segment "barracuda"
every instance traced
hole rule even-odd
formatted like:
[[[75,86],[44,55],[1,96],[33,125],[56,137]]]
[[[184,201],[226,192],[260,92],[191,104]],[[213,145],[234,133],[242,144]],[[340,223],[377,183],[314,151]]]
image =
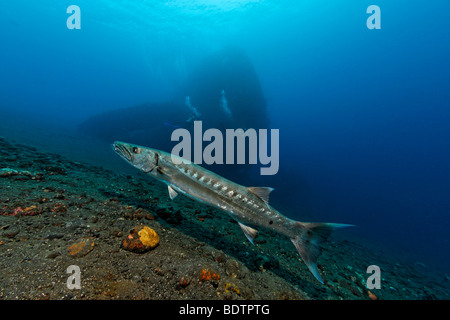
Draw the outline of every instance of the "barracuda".
[[[297,221],[287,218],[269,205],[269,195],[273,189],[264,187],[245,187],[231,181],[186,160],[162,151],[127,143],[115,141],[112,146],[114,151],[125,160],[136,168],[167,184],[170,198],[173,199],[180,193],[202,203],[216,207],[226,212],[237,221],[245,235],[252,244],[258,232],[256,228],[265,228],[273,230],[289,238],[297,249],[302,259],[319,282],[323,283],[317,268],[317,260],[321,252],[321,243],[326,240],[334,229],[351,226],[347,224],[325,223],[309,223]]]

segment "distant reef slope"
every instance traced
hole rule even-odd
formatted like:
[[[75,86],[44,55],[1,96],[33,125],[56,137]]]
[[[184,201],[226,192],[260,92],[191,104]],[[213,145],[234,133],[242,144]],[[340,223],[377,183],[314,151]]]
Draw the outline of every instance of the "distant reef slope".
[[[195,119],[202,121],[203,132],[209,128],[217,128],[225,135],[225,129],[249,128],[260,129],[269,128],[269,120],[266,109],[266,103],[259,79],[249,58],[241,49],[234,47],[227,47],[206,57],[188,77],[184,84],[177,88],[170,102],[155,102],[113,110],[92,116],[79,125],[80,132],[103,140],[109,143],[119,140],[152,147],[166,151],[170,151],[176,143],[170,140],[172,132],[177,128],[185,128],[193,134],[193,123]],[[242,173],[247,172],[250,167],[246,165],[219,165],[205,166],[218,173],[225,174],[230,178],[234,176],[240,177]]]
[[[162,140],[170,143],[170,134],[176,127],[183,127],[192,130],[192,123],[187,121],[194,115],[193,109],[187,106],[185,97],[189,97],[190,104],[198,111],[199,115],[197,119],[202,120],[204,130],[208,128],[217,128],[223,130],[229,128],[268,128],[269,124],[266,108],[266,103],[258,77],[248,56],[241,50],[235,47],[228,47],[206,57],[191,74],[183,85],[177,89],[171,102],[153,102],[106,112],[92,116],[79,125],[80,132],[109,141],[120,139],[133,141],[135,143],[148,143],[156,148],[155,141]],[[167,146],[162,142],[160,147]]]
[[[190,96],[190,101],[201,115],[206,127],[223,128],[266,128],[270,125],[266,109],[266,103],[259,79],[249,58],[241,49],[234,47],[227,47],[206,57],[203,61],[191,75],[180,89],[173,101],[177,104],[182,105],[186,96]],[[225,99],[230,113],[222,105],[222,95]]]
[[[86,120],[79,125],[79,130],[88,135],[96,137],[111,143],[116,140],[133,142],[137,144],[146,145],[161,149],[166,149],[170,144],[170,139],[172,131],[178,126],[174,123],[182,123],[189,117],[189,113],[187,109],[181,106],[171,103],[164,102],[162,103],[147,103],[131,107],[105,112],[94,116]]]

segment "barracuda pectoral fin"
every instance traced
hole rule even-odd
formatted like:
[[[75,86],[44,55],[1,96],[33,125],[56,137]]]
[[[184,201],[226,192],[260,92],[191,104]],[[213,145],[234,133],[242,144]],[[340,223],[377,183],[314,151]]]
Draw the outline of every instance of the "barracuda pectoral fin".
[[[269,200],[270,194],[274,189],[269,187],[248,187],[247,190],[259,197],[262,200],[266,203],[268,204]]]
[[[255,229],[245,225],[239,222],[238,223],[248,240],[254,245],[253,239],[257,236],[258,230]]]
[[[170,199],[173,200],[178,194],[169,184],[168,188]]]

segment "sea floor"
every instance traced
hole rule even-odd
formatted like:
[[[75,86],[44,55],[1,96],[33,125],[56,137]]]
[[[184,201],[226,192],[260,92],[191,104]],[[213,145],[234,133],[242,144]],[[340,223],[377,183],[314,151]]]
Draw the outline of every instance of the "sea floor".
[[[226,214],[181,196],[171,201],[164,185],[141,174],[126,175],[96,166],[71,160],[57,154],[39,151],[36,147],[18,144],[0,137],[0,299],[260,299],[377,299],[382,300],[403,299],[450,299],[450,281],[447,275],[431,270],[421,263],[411,264],[378,250],[374,250],[359,242],[332,236],[324,246],[318,265],[325,285],[316,281],[300,258],[289,239],[266,230],[260,232],[253,246],[245,237],[238,225]],[[145,225],[155,230],[159,237],[159,246],[144,253],[137,253],[126,250],[121,243],[129,236],[130,230],[139,225]],[[366,272],[369,265],[378,265],[381,271],[381,289],[367,289],[366,282],[369,276]],[[69,266],[79,266],[80,289],[68,289]],[[75,253],[73,247],[81,248]]]

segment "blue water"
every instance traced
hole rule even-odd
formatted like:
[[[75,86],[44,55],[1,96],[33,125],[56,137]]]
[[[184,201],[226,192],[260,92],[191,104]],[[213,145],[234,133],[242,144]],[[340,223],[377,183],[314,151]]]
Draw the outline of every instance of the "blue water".
[[[67,127],[75,127],[88,117],[102,112],[140,104],[167,100],[207,54],[231,44],[246,52],[258,76],[263,90],[272,127],[280,130],[280,170],[277,175],[259,178],[262,184],[276,188],[272,196],[273,205],[286,215],[296,219],[350,223],[358,226],[352,233],[423,262],[449,270],[450,156],[450,27],[448,20],[450,2],[446,0],[422,1],[362,1],[238,0],[68,1],[52,0],[32,1],[16,0],[0,2],[0,108],[33,118],[38,123],[45,120]],[[81,10],[81,30],[69,30],[66,26],[67,6],[77,4]],[[381,7],[381,30],[369,30],[366,25],[368,6],[373,4]]]

